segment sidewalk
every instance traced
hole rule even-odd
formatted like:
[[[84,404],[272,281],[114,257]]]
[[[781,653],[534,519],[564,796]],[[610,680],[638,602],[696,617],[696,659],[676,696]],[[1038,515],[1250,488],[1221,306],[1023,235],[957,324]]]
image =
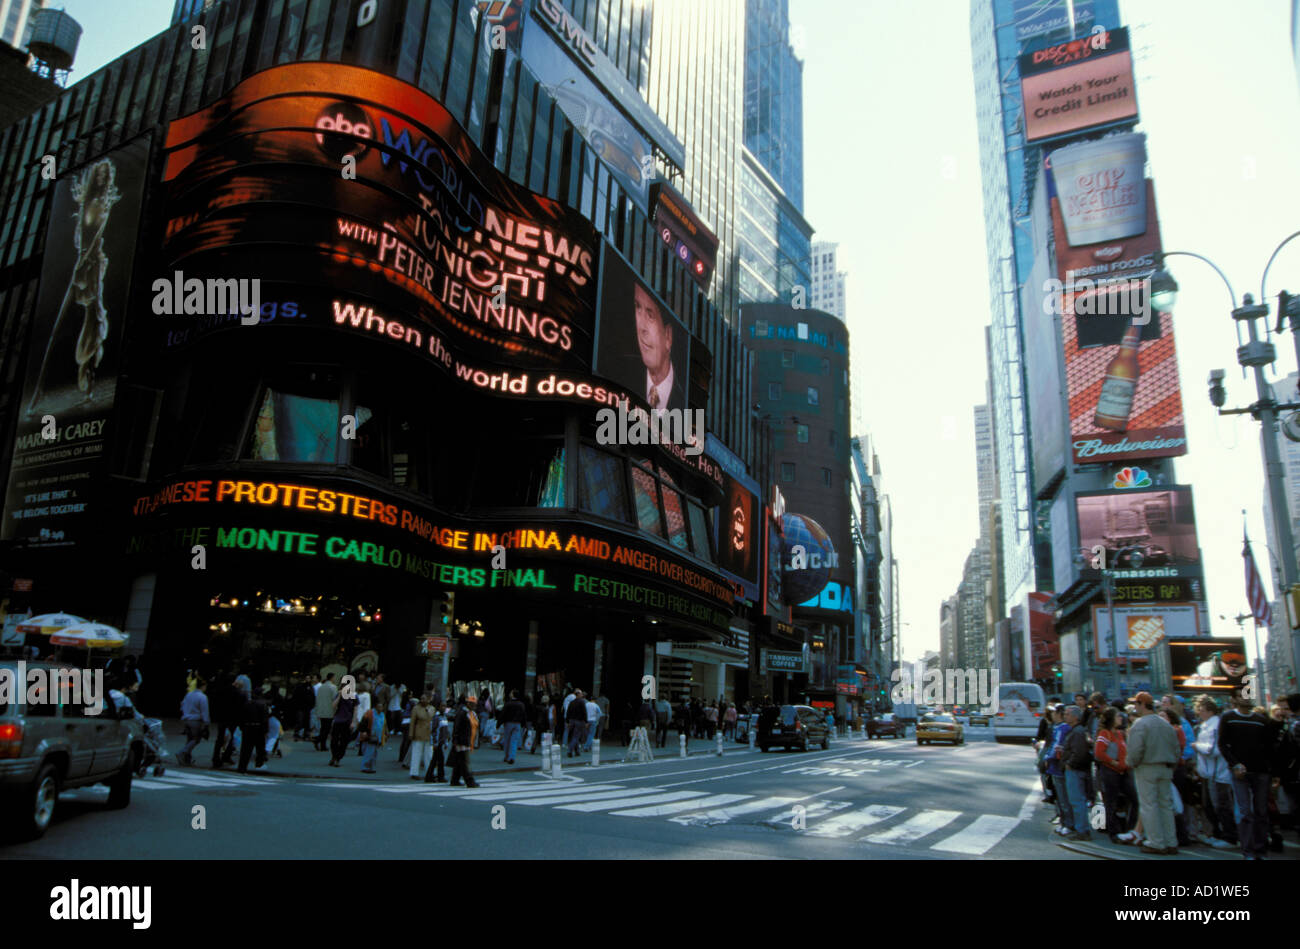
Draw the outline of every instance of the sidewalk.
[[[1050,836],[1052,841],[1064,849],[1102,859],[1115,860],[1138,860],[1161,861],[1196,860],[1242,862],[1244,858],[1239,848],[1221,849],[1202,844],[1194,843],[1186,847],[1180,847],[1177,856],[1169,856],[1142,853],[1140,846],[1113,843],[1105,833],[1093,831],[1091,841],[1069,841],[1055,832],[1056,825],[1052,824]],[[1284,836],[1282,852],[1269,852],[1267,860],[1300,860],[1300,844],[1291,839],[1289,834]]]
[[[318,752],[310,741],[294,741],[291,732],[281,736],[279,748],[282,757],[268,759],[266,770],[255,772],[261,776],[316,779],[340,779],[381,783],[410,783],[409,767],[399,767],[396,761],[402,738],[390,737],[377,754],[375,774],[361,774],[361,759],[354,741],[338,767],[329,767],[330,752]],[[542,768],[542,755],[518,751],[513,765],[504,763],[504,750],[483,743],[471,756],[471,768],[476,777],[536,772]],[[214,743],[210,739],[199,744],[193,754],[195,765],[189,769],[174,761],[167,765],[169,771],[210,771]],[[615,737],[600,742],[600,767],[621,763],[628,749]],[[167,749],[174,757],[186,743],[179,719],[163,719]],[[716,741],[704,739],[687,739],[687,756],[716,756]],[[677,733],[670,730],[666,748],[653,748],[655,761],[681,758]],[[592,756],[590,752],[571,758],[566,756],[561,759],[563,770],[590,765]],[[751,752],[748,744],[724,741],[724,756]],[[221,770],[233,771],[235,767],[227,766]],[[251,758],[249,768],[252,774],[253,764]],[[445,771],[450,778],[450,765]]]

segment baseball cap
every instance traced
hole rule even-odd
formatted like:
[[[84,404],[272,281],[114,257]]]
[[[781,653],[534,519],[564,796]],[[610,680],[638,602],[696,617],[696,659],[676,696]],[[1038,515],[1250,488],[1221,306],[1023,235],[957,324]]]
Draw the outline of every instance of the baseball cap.
[[[1150,692],[1143,691],[1136,694],[1131,700],[1132,704],[1150,707],[1154,707],[1154,699]]]
[[[1221,655],[1221,660],[1227,662],[1240,663],[1244,664],[1246,661],[1246,657],[1244,654],[1237,652],[1223,652]]]

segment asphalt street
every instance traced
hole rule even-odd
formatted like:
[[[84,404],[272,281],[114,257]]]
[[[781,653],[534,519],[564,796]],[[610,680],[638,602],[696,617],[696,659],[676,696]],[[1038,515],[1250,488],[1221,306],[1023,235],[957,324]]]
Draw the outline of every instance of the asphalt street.
[[[483,777],[477,791],[409,780],[386,749],[380,768],[392,769],[391,783],[289,778],[179,768],[135,781],[132,803],[124,812],[104,809],[105,788],[65,792],[53,825],[41,841],[4,846],[4,858],[125,858],[312,859],[357,850],[398,858],[588,858],[1089,859],[1055,845],[1028,746],[995,743],[989,730],[971,727],[964,746],[916,746],[914,739],[836,739],[829,750],[802,752],[741,750],[719,757],[663,758],[652,763],[566,768],[560,782],[533,772]]]

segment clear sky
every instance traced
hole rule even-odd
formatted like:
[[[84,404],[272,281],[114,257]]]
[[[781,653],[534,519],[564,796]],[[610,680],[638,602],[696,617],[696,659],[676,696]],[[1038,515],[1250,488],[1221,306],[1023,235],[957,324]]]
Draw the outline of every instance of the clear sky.
[[[969,0],[791,0],[791,18],[805,62],[805,211],[819,238],[841,243],[841,266],[849,272],[847,299],[855,369],[866,374],[866,418],[894,507],[906,655],[938,647],[938,605],[956,590],[966,555],[978,534],[972,408],[985,400],[984,327],[989,321],[982,204],[970,54]],[[1300,98],[1289,39],[1290,5],[1282,0],[1253,0],[1228,7],[1219,0],[1120,0],[1137,52],[1138,97],[1167,250],[1192,250],[1212,258],[1227,274],[1237,294],[1258,293],[1262,270],[1275,245],[1300,227],[1300,190],[1294,185],[1300,157]],[[1239,538],[1244,507],[1261,565],[1267,564],[1262,510],[1263,484],[1257,424],[1248,418],[1217,418],[1207,399],[1204,381],[1211,368],[1227,368],[1229,406],[1252,402],[1254,388],[1235,367],[1235,342],[1226,289],[1211,269],[1187,257],[1169,261],[1181,287],[1175,325],[1190,453],[1175,465],[1179,480],[1193,486],[1214,633],[1235,634],[1235,625],[1217,620],[1246,608]],[[167,26],[173,0],[64,0],[63,7],[85,27],[73,77],[83,76]],[[1269,295],[1284,287],[1300,293],[1299,239],[1282,252],[1269,277]],[[1275,379],[1297,367],[1293,340],[1283,336]]]
[[[820,239],[840,242],[841,267],[849,272],[847,299],[854,365],[867,375],[865,417],[880,454],[885,489],[893,499],[906,655],[938,647],[938,607],[958,586],[965,557],[978,534],[972,406],[985,400],[984,328],[989,319],[981,189],[971,65],[968,0],[791,0],[791,18],[805,58],[805,212]],[[1227,6],[1217,0],[1120,0],[1121,15],[1133,32],[1141,126],[1146,133],[1165,250],[1191,250],[1215,260],[1240,294],[1258,294],[1262,271],[1273,249],[1300,226],[1300,193],[1294,185],[1300,156],[1300,98],[1290,45],[1290,3],[1260,0]],[[1236,634],[1236,625],[1218,620],[1245,610],[1240,511],[1245,508],[1261,569],[1267,572],[1258,425],[1248,417],[1219,419],[1206,399],[1208,370],[1226,368],[1229,407],[1253,402],[1254,389],[1235,365],[1235,339],[1227,290],[1209,266],[1188,258],[1172,258],[1169,264],[1182,289],[1174,318],[1190,453],[1175,464],[1180,483],[1192,484],[1214,634]],[[1269,293],[1300,287],[1300,238],[1282,252],[1269,275]],[[1290,335],[1280,338],[1276,379],[1297,367]]]

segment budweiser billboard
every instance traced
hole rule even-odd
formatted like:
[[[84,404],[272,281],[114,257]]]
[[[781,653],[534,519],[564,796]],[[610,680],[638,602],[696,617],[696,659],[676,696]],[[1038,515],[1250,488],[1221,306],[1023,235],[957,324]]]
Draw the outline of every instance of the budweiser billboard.
[[[1062,149],[1048,156],[1048,189],[1055,240],[1063,344],[1073,461],[1080,465],[1186,454],[1186,437],[1171,314],[1152,310],[1147,279],[1156,268],[1161,242],[1153,183],[1140,178],[1144,155],[1141,136],[1120,136],[1090,144],[1098,147],[1080,152],[1077,147]],[[1075,218],[1073,242],[1065,215]],[[1139,207],[1144,212],[1140,227],[1135,217]]]
[[[1088,36],[1070,40],[1023,55],[1019,58],[1026,141],[1032,143],[1075,133],[1082,130],[1137,119],[1138,113],[1129,39],[1126,29],[1103,30],[1099,26]]]

